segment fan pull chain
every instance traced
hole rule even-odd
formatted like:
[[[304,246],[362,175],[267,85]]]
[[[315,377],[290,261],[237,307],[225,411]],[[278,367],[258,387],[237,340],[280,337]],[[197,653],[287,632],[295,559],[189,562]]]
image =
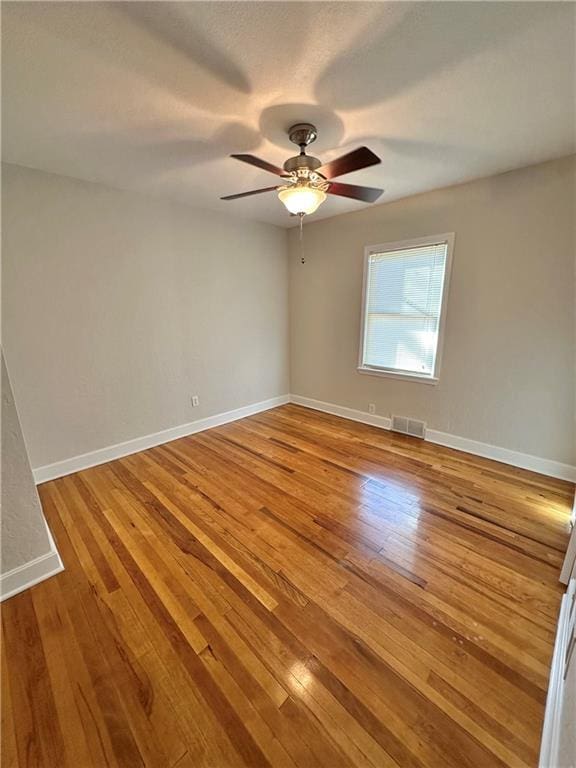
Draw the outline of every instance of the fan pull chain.
[[[305,262],[304,250],[303,237],[303,225],[304,213],[299,213],[299,227],[300,231],[299,238],[300,242],[301,258],[301,263],[304,264]]]

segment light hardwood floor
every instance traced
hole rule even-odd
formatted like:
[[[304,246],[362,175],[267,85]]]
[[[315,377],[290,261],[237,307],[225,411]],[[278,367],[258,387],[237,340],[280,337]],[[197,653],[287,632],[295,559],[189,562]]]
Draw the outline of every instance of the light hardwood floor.
[[[570,484],[295,406],[289,405],[42,485],[39,493],[67,570],[3,604],[2,767],[80,768],[113,766],[198,767],[342,768],[536,766],[560,589],[557,580],[567,538],[566,527],[573,491]]]

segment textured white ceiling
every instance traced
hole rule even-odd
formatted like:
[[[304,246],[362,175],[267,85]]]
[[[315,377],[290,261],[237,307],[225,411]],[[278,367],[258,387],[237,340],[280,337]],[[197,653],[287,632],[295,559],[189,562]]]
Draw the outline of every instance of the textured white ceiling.
[[[2,2],[3,114],[3,158],[10,162],[170,198],[284,226],[294,224],[273,193],[232,202],[219,202],[219,196],[274,184],[274,176],[227,158],[231,152],[251,152],[279,165],[296,150],[283,133],[292,122],[315,121],[321,134],[310,150],[325,161],[365,143],[382,158],[382,165],[342,177],[342,181],[385,187],[385,201],[575,152],[575,3],[454,2],[256,2]],[[363,207],[358,202],[331,197],[313,217],[320,218]]]

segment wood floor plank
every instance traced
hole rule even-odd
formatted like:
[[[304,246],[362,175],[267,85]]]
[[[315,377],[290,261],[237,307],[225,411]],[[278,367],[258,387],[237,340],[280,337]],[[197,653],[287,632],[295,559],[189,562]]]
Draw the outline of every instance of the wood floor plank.
[[[10,768],[116,768],[135,765],[150,768],[440,768],[530,768],[536,765],[556,619],[562,591],[558,582],[574,489],[571,484],[290,404],[39,486],[43,507],[67,570],[2,605],[2,764]]]
[[[0,648],[1,657],[0,676],[1,689],[0,696],[0,709],[1,723],[0,732],[2,737],[0,740],[0,764],[6,768],[15,768],[19,765],[17,750],[17,743],[13,718],[13,710],[9,679],[9,675],[6,656],[6,647],[5,642],[2,642]]]
[[[8,671],[13,707],[13,716],[19,760],[29,762],[33,765],[66,765],[66,759],[63,735],[54,700],[54,692],[50,682],[46,657],[31,592],[26,592],[16,600],[9,601],[3,608],[4,640],[6,644],[6,657],[9,661]],[[20,713],[25,714],[25,728],[20,729]]]
[[[107,537],[98,524],[98,518],[105,512],[91,492],[85,476],[73,478],[88,508],[96,513],[96,517],[87,516],[86,521],[121,586],[121,590],[101,596],[114,614],[119,632],[119,642],[132,649],[142,663],[151,679],[161,682],[154,684],[155,711],[168,721],[162,736],[176,741],[183,739],[187,747],[186,760],[193,760],[195,766],[237,765],[238,757],[226,732],[199,694],[179,655],[174,653],[163,624],[158,622],[118,555],[113,536]],[[90,484],[100,489],[102,497],[108,501],[114,497],[109,495],[114,477],[103,468],[98,468],[90,472]],[[67,557],[67,565],[73,570],[75,562]],[[173,725],[177,731],[176,739],[171,735]],[[71,575],[68,566],[65,575]],[[166,553],[165,560],[171,559]]]

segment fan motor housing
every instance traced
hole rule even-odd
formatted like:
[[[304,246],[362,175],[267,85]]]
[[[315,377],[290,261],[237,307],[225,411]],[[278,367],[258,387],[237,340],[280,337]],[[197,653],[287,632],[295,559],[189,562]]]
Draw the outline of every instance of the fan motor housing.
[[[283,167],[286,172],[293,172],[302,169],[306,169],[312,172],[319,168],[322,164],[318,158],[311,156],[301,154],[290,158],[284,163]]]

